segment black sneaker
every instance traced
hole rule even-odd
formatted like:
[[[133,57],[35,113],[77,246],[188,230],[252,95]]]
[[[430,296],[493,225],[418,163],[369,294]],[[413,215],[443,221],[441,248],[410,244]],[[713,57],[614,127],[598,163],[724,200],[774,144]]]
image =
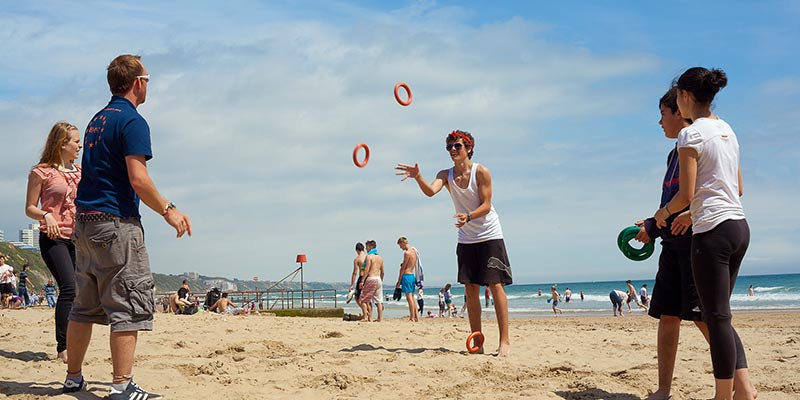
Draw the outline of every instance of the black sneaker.
[[[157,399],[163,397],[160,395],[146,392],[131,380],[124,391],[122,392],[115,390],[112,385],[108,398],[110,400],[140,400]]]
[[[65,379],[62,389],[62,393],[71,393],[83,391],[87,391],[88,384],[82,376],[79,383],[69,379]]]

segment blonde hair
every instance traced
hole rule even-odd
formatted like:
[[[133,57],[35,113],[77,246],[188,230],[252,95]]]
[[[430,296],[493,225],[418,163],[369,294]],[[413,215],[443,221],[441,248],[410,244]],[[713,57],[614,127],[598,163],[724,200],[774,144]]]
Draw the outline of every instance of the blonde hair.
[[[61,154],[61,148],[71,140],[70,131],[75,130],[77,131],[77,127],[65,121],[60,121],[53,125],[48,136],[37,167],[50,167],[58,165],[62,163]]]
[[[405,237],[401,237],[397,240],[397,244],[407,244],[408,242],[407,238]]]

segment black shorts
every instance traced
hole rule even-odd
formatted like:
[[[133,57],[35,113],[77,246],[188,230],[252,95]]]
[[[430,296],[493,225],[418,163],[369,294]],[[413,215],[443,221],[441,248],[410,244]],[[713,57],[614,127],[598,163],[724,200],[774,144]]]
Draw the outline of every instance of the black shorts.
[[[701,308],[691,269],[691,249],[687,246],[668,246],[662,246],[659,262],[659,266],[651,299],[648,314],[656,319],[663,315],[678,317],[683,320],[694,321],[702,321]]]
[[[512,284],[512,273],[505,247],[503,239],[496,239],[483,242],[470,244],[458,243],[456,253],[458,261],[458,282],[464,284],[474,284],[485,285],[499,283],[506,285]]]
[[[0,284],[0,293],[5,294],[12,294],[13,292],[13,287],[12,283],[4,283]]]
[[[361,294],[360,282],[362,281],[362,277],[360,275],[355,282],[354,291],[354,297],[355,299],[359,299]]]

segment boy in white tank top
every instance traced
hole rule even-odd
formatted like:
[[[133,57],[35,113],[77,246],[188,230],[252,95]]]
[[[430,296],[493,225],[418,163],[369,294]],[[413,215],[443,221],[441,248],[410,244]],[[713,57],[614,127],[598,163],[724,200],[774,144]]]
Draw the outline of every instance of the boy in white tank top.
[[[512,274],[505,247],[499,218],[491,203],[492,191],[491,174],[486,167],[472,162],[475,140],[469,132],[456,130],[446,136],[446,149],[454,164],[452,168],[439,171],[433,181],[429,183],[420,174],[418,164],[412,165],[400,164],[396,165],[397,175],[403,176],[402,180],[414,178],[422,191],[430,198],[444,187],[450,192],[455,208],[455,226],[458,230],[458,281],[465,285],[468,313],[471,331],[481,331],[481,319],[480,286],[488,286],[492,292],[499,331],[498,356],[507,356],[510,350],[508,328],[508,304],[503,285],[512,284]]]

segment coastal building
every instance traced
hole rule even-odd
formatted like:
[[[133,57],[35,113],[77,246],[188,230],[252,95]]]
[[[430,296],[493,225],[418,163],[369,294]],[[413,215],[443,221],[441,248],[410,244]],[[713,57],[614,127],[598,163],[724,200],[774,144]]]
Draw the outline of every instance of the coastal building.
[[[184,272],[183,275],[189,279],[195,280],[199,279],[199,273],[195,272]]]
[[[4,234],[4,233],[1,229],[0,232],[0,242],[1,242],[5,241]]]
[[[19,241],[29,247],[32,247],[39,250],[39,223],[33,223],[28,225],[28,229],[21,229],[19,232]]]

